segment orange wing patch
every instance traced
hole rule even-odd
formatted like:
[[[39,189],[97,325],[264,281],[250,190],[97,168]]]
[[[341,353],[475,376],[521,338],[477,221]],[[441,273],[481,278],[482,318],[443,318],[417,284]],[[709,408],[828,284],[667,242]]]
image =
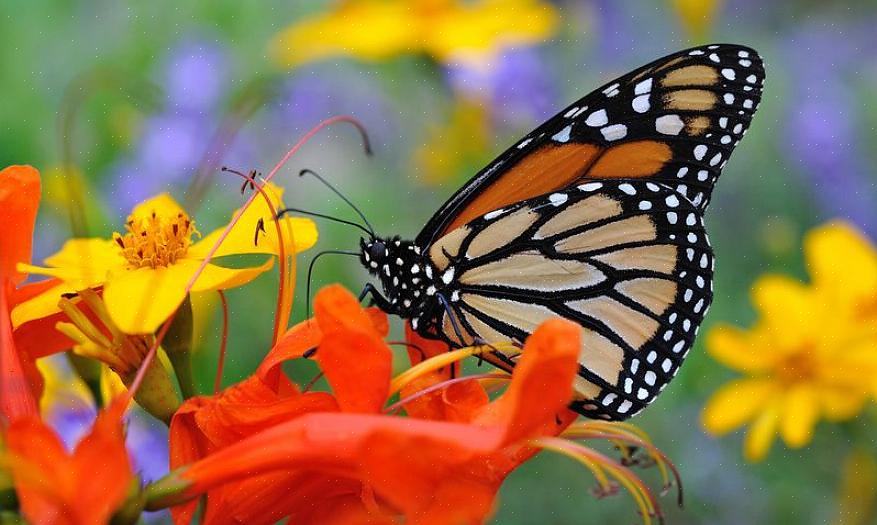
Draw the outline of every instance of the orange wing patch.
[[[585,174],[604,149],[595,144],[569,143],[560,145],[549,144],[525,157],[503,174],[501,178],[488,187],[456,216],[454,221],[447,225],[442,233],[446,233],[487,213],[536,196],[569,186]]]
[[[608,149],[602,154],[593,166],[587,173],[587,178],[640,178],[655,175],[672,156],[671,148],[666,144],[662,142],[644,140],[622,144]]]

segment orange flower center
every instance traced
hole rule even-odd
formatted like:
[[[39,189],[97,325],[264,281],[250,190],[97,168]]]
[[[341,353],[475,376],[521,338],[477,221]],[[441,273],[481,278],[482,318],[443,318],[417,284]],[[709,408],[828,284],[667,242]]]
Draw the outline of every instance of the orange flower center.
[[[192,234],[198,234],[193,222],[186,214],[181,212],[172,218],[162,217],[153,212],[150,216],[145,217],[129,216],[125,226],[127,233],[123,234],[114,233],[113,238],[120,247],[123,255],[128,262],[131,269],[147,267],[155,268],[168,266],[174,263],[185,255],[191,243]]]
[[[780,367],[778,367],[778,373],[781,379],[787,384],[791,384],[810,380],[814,377],[817,370],[817,364],[813,358],[811,349],[805,348],[788,356]]]

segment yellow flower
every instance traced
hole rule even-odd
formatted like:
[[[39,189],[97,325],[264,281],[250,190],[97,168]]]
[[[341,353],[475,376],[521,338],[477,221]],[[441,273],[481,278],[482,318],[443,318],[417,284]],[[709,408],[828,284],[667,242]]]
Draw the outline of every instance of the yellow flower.
[[[60,251],[45,260],[45,268],[21,264],[21,270],[60,278],[63,284],[17,307],[12,313],[13,324],[17,326],[32,319],[41,318],[58,311],[59,291],[74,292],[88,288],[103,287],[103,300],[113,323],[125,334],[151,334],[178,308],[185,298],[185,288],[221,235],[222,229],[216,230],[197,242],[191,242],[198,233],[193,221],[169,195],[163,194],[137,205],[125,224],[125,233],[115,233],[112,239],[94,238],[68,240]],[[273,219],[267,203],[259,199],[245,211],[241,219],[215,253],[215,257],[244,254],[277,254],[280,245],[274,227],[258,228],[260,221],[267,223]],[[260,265],[232,269],[209,262],[194,284],[193,292],[228,289],[245,284],[273,266],[273,257]],[[301,218],[284,218],[282,231],[293,233],[294,239],[284,238],[285,253],[299,252],[312,246],[318,234],[312,221]],[[267,188],[275,206],[279,206],[282,189],[269,184]],[[253,242],[258,234],[258,243]]]
[[[436,126],[429,130],[429,136],[426,143],[415,151],[414,160],[417,169],[422,170],[424,181],[431,183],[441,183],[459,174],[462,169],[470,164],[478,165],[487,160],[483,158],[488,145],[489,127],[489,115],[484,105],[472,100],[458,99],[449,122],[443,125]]]
[[[334,56],[352,56],[366,60],[380,60],[407,53],[425,53],[440,61],[482,59],[505,47],[541,42],[554,33],[559,15],[549,3],[538,0],[483,0],[475,2],[456,0],[349,0],[342,2],[332,11],[305,19],[292,25],[280,33],[273,43],[274,56],[281,65],[289,67]]]
[[[671,0],[671,4],[691,39],[695,41],[702,41],[706,36],[716,13],[721,6],[722,0]]]
[[[846,420],[856,416],[875,392],[877,373],[877,250],[864,236],[847,223],[834,222],[811,231],[805,239],[804,253],[812,282],[808,285],[781,275],[764,275],[753,285],[752,296],[759,318],[749,330],[720,325],[708,334],[706,342],[708,350],[715,360],[748,376],[724,385],[710,399],[703,412],[703,424],[707,431],[720,435],[751,422],[744,444],[744,455],[753,462],[762,459],[767,453],[775,436],[779,434],[789,447],[798,448],[810,442],[815,425],[822,418],[832,421]]]

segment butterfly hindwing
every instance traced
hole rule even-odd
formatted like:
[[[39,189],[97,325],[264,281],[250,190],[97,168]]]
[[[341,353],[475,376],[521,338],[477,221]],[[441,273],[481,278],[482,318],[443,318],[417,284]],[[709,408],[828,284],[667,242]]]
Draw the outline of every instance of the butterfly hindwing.
[[[495,209],[503,208],[536,195],[548,193],[589,180],[624,178],[646,179],[669,185],[690,200],[701,213],[707,206],[714,183],[732,151],[746,131],[761,98],[764,71],[761,59],[753,49],[737,45],[719,44],[680,51],[642,67],[606,84],[563,110],[498,157],[458,191],[433,217],[418,237],[417,244],[425,249],[437,238]]]
[[[542,321],[558,315],[578,322],[583,328],[580,377],[577,381],[575,408],[592,418],[625,419],[649,404],[675,374],[691,346],[712,297],[712,254],[698,208],[665,184],[635,179],[588,182],[487,213],[440,238],[427,253],[436,270],[449,277],[450,310],[462,333],[459,337],[447,312],[430,328],[455,345],[467,345],[477,341],[524,340]],[[484,359],[506,370],[513,368],[517,356],[494,353]]]

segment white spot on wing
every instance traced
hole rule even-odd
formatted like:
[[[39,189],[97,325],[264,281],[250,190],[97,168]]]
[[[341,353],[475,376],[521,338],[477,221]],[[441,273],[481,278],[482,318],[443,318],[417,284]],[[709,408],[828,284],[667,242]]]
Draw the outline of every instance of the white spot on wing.
[[[652,88],[652,83],[653,81],[651,77],[647,79],[642,81],[636,84],[634,91],[636,95],[642,95],[650,92]]]
[[[601,132],[607,141],[612,141],[619,140],[623,138],[627,135],[627,127],[622,124],[616,124],[614,125],[607,126],[601,129]]]
[[[554,193],[549,196],[550,203],[555,206],[559,206],[563,204],[568,200],[568,195],[561,193]]]
[[[649,97],[648,93],[635,98],[632,102],[632,108],[638,113],[646,113],[650,108]]]
[[[582,191],[590,192],[602,188],[603,184],[599,182],[590,182],[577,187]]]
[[[568,125],[559,132],[552,137],[553,140],[564,143],[569,141],[572,127],[571,125]]]
[[[665,115],[657,118],[655,122],[656,130],[660,133],[667,135],[678,135],[684,127],[684,123],[678,115],[673,114],[671,115]]]
[[[493,219],[500,216],[505,213],[505,209],[499,209],[487,213],[484,215],[484,219],[488,220],[492,220]]]
[[[601,109],[590,114],[587,118],[585,122],[588,126],[595,127],[603,126],[608,123],[608,117],[605,110]]]

